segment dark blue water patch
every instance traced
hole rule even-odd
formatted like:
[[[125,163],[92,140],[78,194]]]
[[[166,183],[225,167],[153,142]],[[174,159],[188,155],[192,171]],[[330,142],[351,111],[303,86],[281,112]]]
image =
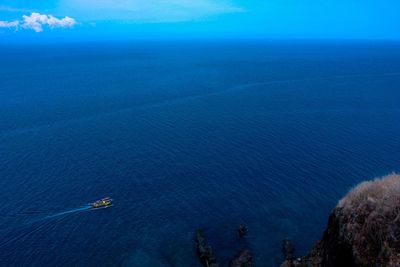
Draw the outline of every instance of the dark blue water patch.
[[[299,254],[305,253],[320,236],[325,226],[329,212],[340,198],[357,182],[400,170],[399,107],[400,51],[395,44],[304,44],[298,45],[262,43],[214,44],[176,44],[167,46],[121,44],[117,46],[100,44],[94,49],[89,46],[64,47],[62,51],[54,48],[39,53],[30,53],[34,48],[21,48],[2,55],[9,64],[9,68],[1,67],[0,115],[0,190],[3,200],[0,211],[1,266],[199,266],[194,249],[195,229],[203,228],[219,259],[225,263],[244,247],[252,248],[257,266],[277,266],[282,259],[281,246],[282,239],[288,237],[294,240]],[[111,208],[97,211],[64,213],[104,196],[114,197],[115,205]],[[245,222],[251,231],[247,240],[237,241],[236,226]]]

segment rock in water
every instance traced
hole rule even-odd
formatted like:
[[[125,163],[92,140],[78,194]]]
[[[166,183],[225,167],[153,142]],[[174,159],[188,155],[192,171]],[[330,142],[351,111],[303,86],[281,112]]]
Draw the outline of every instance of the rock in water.
[[[338,204],[329,217],[328,225],[321,239],[312,250],[308,256],[304,257],[299,261],[285,261],[284,266],[318,266],[325,267],[347,266],[366,267],[375,266],[396,267],[400,266],[400,175],[393,174],[377,180],[361,183],[346,195]]]
[[[217,262],[211,246],[207,245],[204,233],[202,230],[198,230],[196,234],[196,246],[197,252],[202,263],[207,267],[218,267],[219,265]]]
[[[286,261],[287,260],[293,260],[295,251],[295,247],[292,241],[288,239],[285,239],[283,242],[282,251],[284,255]]]
[[[250,251],[249,250],[245,250],[238,254],[238,256],[231,262],[230,267],[252,267],[252,255]]]
[[[238,231],[239,237],[241,238],[245,237],[248,233],[248,228],[245,224],[241,224],[240,226],[239,224]]]

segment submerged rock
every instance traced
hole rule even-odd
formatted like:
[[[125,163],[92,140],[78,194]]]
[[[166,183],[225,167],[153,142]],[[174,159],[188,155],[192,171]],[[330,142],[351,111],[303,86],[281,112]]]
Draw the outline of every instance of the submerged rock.
[[[293,260],[295,251],[295,247],[292,241],[288,239],[285,239],[283,242],[282,249],[283,255],[284,253],[285,260]]]
[[[212,246],[207,245],[206,243],[206,239],[203,231],[202,230],[198,230],[196,234],[196,247],[198,255],[202,263],[207,267],[218,267],[219,265],[216,260],[214,253],[211,247]]]
[[[241,238],[245,237],[248,233],[248,228],[245,224],[241,224],[240,226],[239,224],[238,231],[239,237]]]
[[[235,259],[231,261],[230,267],[251,267],[253,266],[252,261],[252,255],[250,251],[251,250],[245,250],[241,252],[240,252]]]
[[[329,217],[328,224],[322,238],[315,246],[309,254],[299,260],[288,259],[280,266],[314,266],[329,267],[340,266],[359,267],[380,266],[391,267],[400,266],[400,175],[393,174],[376,180],[362,183],[349,192],[338,204]]]

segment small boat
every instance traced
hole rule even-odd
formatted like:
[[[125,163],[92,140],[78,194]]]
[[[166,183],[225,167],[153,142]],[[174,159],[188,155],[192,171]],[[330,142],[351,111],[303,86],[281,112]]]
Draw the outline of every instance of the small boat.
[[[92,203],[90,203],[91,208],[93,209],[104,208],[112,206],[112,199],[109,197],[107,197],[96,201]]]

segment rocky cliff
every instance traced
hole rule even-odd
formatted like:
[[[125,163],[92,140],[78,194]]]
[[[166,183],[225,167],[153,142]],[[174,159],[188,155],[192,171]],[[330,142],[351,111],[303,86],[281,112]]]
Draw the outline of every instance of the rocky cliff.
[[[327,227],[321,239],[315,246],[307,256],[297,259],[288,259],[280,266],[319,266],[323,267],[344,266],[358,266],[362,267],[373,266],[385,266],[389,267],[400,266],[400,175],[394,174],[372,181],[364,182],[360,184],[347,194],[338,204],[331,214],[329,218]]]

